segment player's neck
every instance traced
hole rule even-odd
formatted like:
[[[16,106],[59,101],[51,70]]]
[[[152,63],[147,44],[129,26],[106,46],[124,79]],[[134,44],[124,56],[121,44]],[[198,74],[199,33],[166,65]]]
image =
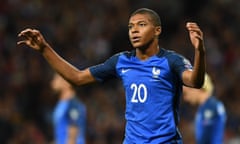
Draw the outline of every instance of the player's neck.
[[[159,46],[157,45],[153,45],[149,46],[149,47],[145,49],[141,49],[141,48],[136,49],[136,56],[141,60],[145,60],[152,56],[157,54],[159,51]]]
[[[202,93],[202,95],[200,96],[200,100],[199,101],[200,105],[204,104],[207,100],[209,98],[209,94],[206,92]]]
[[[62,91],[61,95],[60,96],[61,101],[62,100],[66,100],[72,98],[74,95],[75,97],[75,92],[72,90],[69,89],[67,90]]]

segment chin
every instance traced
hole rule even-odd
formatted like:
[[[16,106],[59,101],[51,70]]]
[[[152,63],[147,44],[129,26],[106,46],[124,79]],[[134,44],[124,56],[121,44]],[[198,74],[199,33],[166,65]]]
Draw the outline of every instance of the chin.
[[[138,43],[140,44],[134,44],[132,45],[134,48],[141,49],[145,48],[145,45]]]
[[[138,48],[142,46],[138,44],[137,44],[132,44],[133,49],[134,48]]]
[[[137,42],[131,42],[132,46],[135,48],[142,47],[143,45],[143,43],[139,41]]]
[[[151,40],[147,42],[142,42],[144,41],[140,42],[132,43],[132,46],[135,48],[139,49],[144,50],[148,49],[151,44],[152,46],[153,41]]]

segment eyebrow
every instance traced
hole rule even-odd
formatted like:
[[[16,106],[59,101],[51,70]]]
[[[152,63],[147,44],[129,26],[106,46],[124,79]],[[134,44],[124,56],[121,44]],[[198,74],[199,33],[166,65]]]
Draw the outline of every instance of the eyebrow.
[[[140,23],[144,22],[147,23],[147,21],[145,20],[139,20],[141,21],[137,21],[136,23]],[[130,22],[128,25],[134,24]]]

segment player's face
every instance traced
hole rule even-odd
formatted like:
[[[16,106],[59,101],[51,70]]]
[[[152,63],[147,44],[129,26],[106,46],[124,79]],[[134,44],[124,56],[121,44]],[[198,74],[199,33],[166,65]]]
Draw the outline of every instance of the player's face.
[[[135,14],[137,15],[133,15],[129,20],[129,26],[128,24],[129,30],[129,37],[132,45],[136,48],[142,47],[150,43],[154,40],[157,39],[161,32],[161,30],[160,26],[154,26],[151,20],[151,17],[147,14]]]
[[[184,85],[183,90],[183,97],[184,101],[185,101],[193,105],[195,105],[199,103],[199,90],[197,89],[186,87]]]
[[[67,87],[69,85],[60,75],[56,74],[55,74],[51,82],[51,86],[54,91],[59,92],[65,87]]]
[[[51,82],[51,86],[54,91],[59,91],[60,83],[60,76],[56,74],[55,74]]]

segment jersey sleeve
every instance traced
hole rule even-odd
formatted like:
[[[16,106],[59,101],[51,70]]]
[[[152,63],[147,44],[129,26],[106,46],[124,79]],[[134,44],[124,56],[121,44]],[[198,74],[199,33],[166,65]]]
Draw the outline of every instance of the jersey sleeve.
[[[72,125],[77,125],[77,121],[78,122],[80,118],[80,113],[81,115],[80,111],[76,110],[78,109],[71,108],[69,111],[69,116],[68,114],[69,118],[69,124]]]
[[[174,52],[172,52],[172,54],[168,56],[168,57],[170,64],[171,67],[175,73],[177,73],[180,78],[181,78],[182,74],[183,71],[188,70],[192,70],[193,67],[192,66],[189,60],[183,56]]]
[[[109,79],[116,78],[117,76],[116,71],[116,67],[115,69],[117,61],[120,54],[117,54],[113,56],[108,59],[103,63],[93,66],[89,68],[91,73],[96,80],[99,81],[104,81]]]
[[[76,102],[73,100],[70,104],[67,111],[68,119],[69,126],[70,125],[78,125],[86,120],[86,110],[85,106],[80,103]]]

